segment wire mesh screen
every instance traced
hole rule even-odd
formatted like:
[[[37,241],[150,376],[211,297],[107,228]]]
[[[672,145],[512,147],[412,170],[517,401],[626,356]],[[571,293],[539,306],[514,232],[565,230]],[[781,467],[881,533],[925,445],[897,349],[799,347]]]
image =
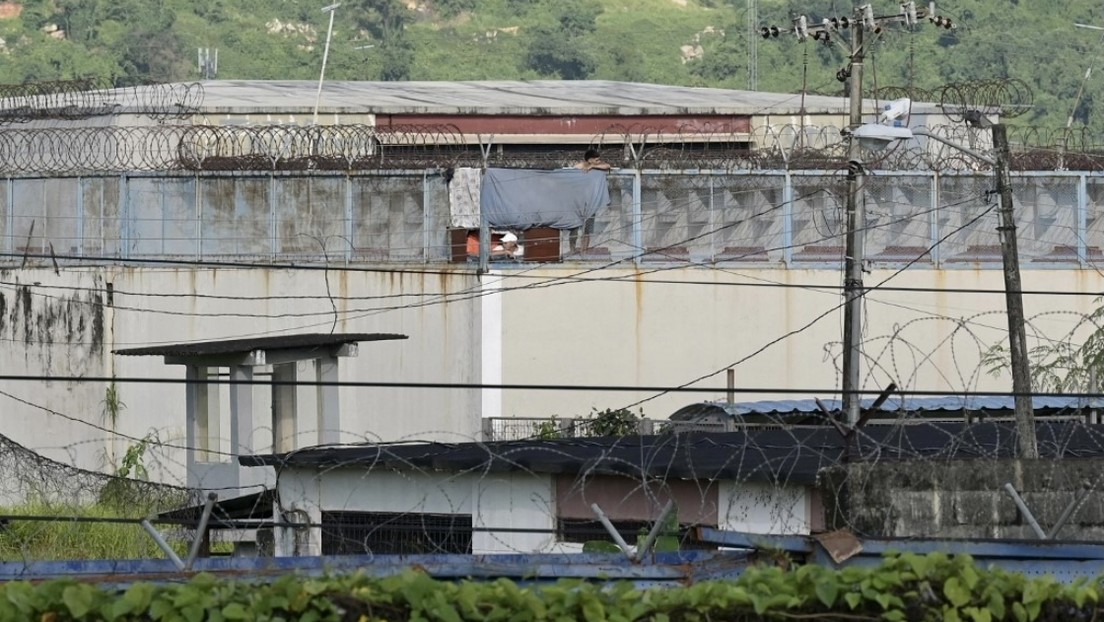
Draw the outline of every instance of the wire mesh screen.
[[[784,255],[785,201],[784,197],[786,178],[781,175],[757,175],[753,176],[727,176],[710,178],[710,188],[713,213],[712,231],[710,249],[714,261],[759,263],[764,262],[780,262]]]
[[[994,186],[992,176],[945,176],[940,178],[940,202],[938,214],[938,233],[941,240],[941,258],[946,265],[1000,262],[1000,245],[997,229],[997,210],[998,199],[992,192]]]
[[[1033,176],[1013,178],[1012,183],[1014,212],[1016,220],[1019,252],[1036,262],[1076,263],[1078,238],[1078,196],[1080,181],[1077,177],[1054,177]]]
[[[402,513],[334,511],[321,513],[322,553],[326,555],[357,554],[421,554],[472,553],[472,515],[448,514],[408,514]]]
[[[0,182],[0,248],[10,253],[111,258],[164,257],[292,259],[313,262],[446,262],[452,258],[450,188],[455,179],[435,171],[392,171],[353,175],[322,171],[313,173],[162,175],[10,179]],[[635,174],[619,170],[607,176],[611,204],[580,229],[563,233],[554,257],[573,261],[694,263],[741,262],[765,267],[777,264],[836,263],[842,261],[848,188],[846,172],[811,171],[728,174],[651,171],[639,173],[640,197],[634,196]],[[866,258],[870,263],[936,265],[950,268],[999,262],[995,184],[991,172],[939,174],[881,170],[863,176]],[[1021,257],[1035,267],[1082,263],[1098,256],[1104,243],[1104,222],[1100,218],[1104,182],[1097,176],[1026,171],[1011,177]]]
[[[634,239],[633,204],[634,203],[633,178],[629,176],[609,175],[608,180],[610,196],[610,204],[608,208],[597,215],[589,226],[589,239],[576,241],[570,251],[578,253],[582,259],[590,259],[602,261],[629,259],[639,254]]]
[[[865,235],[865,256],[875,263],[920,265],[933,263],[932,226],[936,211],[931,208],[933,203],[931,178],[927,176],[898,176],[872,175],[864,177]]]
[[[844,174],[827,176],[821,175],[794,176],[793,181],[792,230],[792,261],[797,262],[842,262],[845,239],[845,215],[847,191],[847,180]]]

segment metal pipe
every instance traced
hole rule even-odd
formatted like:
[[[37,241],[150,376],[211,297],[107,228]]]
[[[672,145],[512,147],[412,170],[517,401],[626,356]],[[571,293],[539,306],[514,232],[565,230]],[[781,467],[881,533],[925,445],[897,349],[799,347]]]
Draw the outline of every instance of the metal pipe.
[[[642,556],[647,555],[654,544],[669,517],[676,507],[673,499],[670,499],[661,512],[657,520],[636,552],[635,559],[639,560]]]
[[[963,152],[986,163],[996,166],[997,162],[994,158],[966,147],[923,129],[913,129],[912,133],[917,136],[923,136],[941,143]]]
[[[180,571],[185,571],[186,568],[184,563],[163,538],[159,532],[155,529],[148,519],[144,519],[140,522],[142,526],[159,547]]]
[[[206,535],[207,527],[215,503],[217,499],[217,493],[209,493],[191,546],[185,564],[185,569],[190,571],[198,554],[203,541]]]
[[[1019,510],[1033,530],[1039,539],[1047,539],[1047,535],[1042,529],[1035,518],[1011,483],[1006,483],[1003,488],[1013,500]]]
[[[1080,497],[1073,500],[1065,509],[1062,514],[1052,528],[1048,536],[1049,539],[1054,539],[1065,525],[1069,519],[1073,517],[1086,501],[1093,491],[1092,487],[1086,487],[1083,493]]]
[[[635,560],[635,554],[632,548],[624,540],[598,505],[596,502],[590,506],[603,526],[617,545],[628,558],[631,562]]]
[[[317,125],[325,72],[332,33],[335,13],[341,3],[336,3],[323,8],[322,11],[329,11],[329,22],[323,56],[313,115],[313,125]]]

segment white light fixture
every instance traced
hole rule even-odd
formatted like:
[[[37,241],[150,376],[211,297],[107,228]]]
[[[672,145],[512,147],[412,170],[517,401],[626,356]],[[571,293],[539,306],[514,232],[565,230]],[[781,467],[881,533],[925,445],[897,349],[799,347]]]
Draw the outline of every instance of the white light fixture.
[[[851,133],[864,149],[875,151],[884,149],[894,142],[913,138],[914,134],[909,128],[891,126],[875,123],[861,125]]]

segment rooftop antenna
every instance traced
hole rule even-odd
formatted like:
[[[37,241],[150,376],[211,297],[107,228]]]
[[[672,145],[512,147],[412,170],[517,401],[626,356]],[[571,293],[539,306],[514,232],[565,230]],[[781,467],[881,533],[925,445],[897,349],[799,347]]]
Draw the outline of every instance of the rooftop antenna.
[[[340,7],[340,3],[335,3],[320,9],[324,12],[329,12],[329,21],[322,63],[317,91],[312,124],[317,126],[319,109],[321,100],[324,77],[332,34],[335,10]]]
[[[206,80],[214,79],[217,73],[218,52],[218,48],[198,48],[198,66],[201,79]]]

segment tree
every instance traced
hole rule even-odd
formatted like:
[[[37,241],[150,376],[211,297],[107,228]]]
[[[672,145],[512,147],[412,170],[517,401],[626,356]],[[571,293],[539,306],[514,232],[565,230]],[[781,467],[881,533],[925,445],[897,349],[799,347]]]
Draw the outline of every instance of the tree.
[[[707,81],[718,83],[727,81],[734,78],[743,78],[745,74],[747,54],[746,47],[734,37],[726,35],[715,44],[707,47],[703,50],[702,58],[689,62],[691,74],[702,78]]]
[[[1060,339],[1041,338],[1029,352],[1033,391],[1042,392],[1069,393],[1096,392],[1104,381],[1104,304],[1084,317]],[[996,344],[988,349],[983,356],[982,364],[992,376],[998,376],[1011,367],[1008,348],[1001,344]]]
[[[556,17],[559,27],[539,26],[534,30],[529,42],[525,59],[525,66],[545,76],[553,76],[568,80],[585,79],[595,71],[596,63],[584,38],[597,30],[596,18],[603,12],[600,5],[584,3],[577,1],[559,5]]]
[[[525,59],[526,66],[545,76],[553,76],[568,80],[586,79],[595,69],[594,59],[579,46],[576,39],[554,29],[543,27],[537,29],[530,41]]]

